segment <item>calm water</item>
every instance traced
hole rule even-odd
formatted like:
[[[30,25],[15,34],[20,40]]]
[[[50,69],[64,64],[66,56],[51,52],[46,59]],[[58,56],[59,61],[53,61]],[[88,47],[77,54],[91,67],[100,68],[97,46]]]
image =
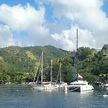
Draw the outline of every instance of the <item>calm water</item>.
[[[70,92],[66,94],[64,92],[60,91],[55,91],[51,93],[49,92],[41,92],[34,90],[28,86],[0,86],[0,108],[108,108],[108,97],[105,98],[101,95],[104,94],[99,91],[97,91],[86,93],[74,93]]]

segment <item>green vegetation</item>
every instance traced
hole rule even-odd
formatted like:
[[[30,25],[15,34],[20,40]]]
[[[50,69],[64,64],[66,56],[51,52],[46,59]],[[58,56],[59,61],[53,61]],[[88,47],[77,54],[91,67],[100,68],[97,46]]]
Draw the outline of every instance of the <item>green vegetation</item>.
[[[44,67],[48,67],[47,66],[50,62],[51,59],[57,59],[64,55],[65,55],[66,51],[62,50],[63,49],[56,48],[52,46],[48,46],[40,47],[41,46],[33,47],[25,47],[23,48],[15,46],[10,46],[12,47],[2,48],[0,50],[0,84],[8,82],[17,83],[28,82],[33,81],[34,77],[35,73],[36,74],[39,64],[39,59],[43,50],[44,54]]]
[[[39,61],[41,54],[42,50],[44,53],[44,80],[47,81],[50,79],[50,60],[53,59],[53,70],[52,68],[53,74],[53,81],[56,81],[59,69],[60,62],[62,65],[61,70],[62,76],[62,80],[69,83],[70,82],[73,80],[74,80],[74,54],[75,56],[74,52],[70,52],[59,49],[52,46],[48,46],[40,47],[41,46],[33,47],[24,47],[10,46],[12,47],[2,48],[0,50],[0,84],[4,84],[9,82],[14,83],[30,82],[33,81],[36,74],[37,71],[38,73],[40,63]],[[108,52],[107,45],[105,45],[101,50],[97,52],[97,50],[88,48],[86,47],[87,48],[82,47],[78,49],[78,73],[82,75],[84,79],[85,79],[92,83],[94,82],[101,81],[103,82],[108,79]]]

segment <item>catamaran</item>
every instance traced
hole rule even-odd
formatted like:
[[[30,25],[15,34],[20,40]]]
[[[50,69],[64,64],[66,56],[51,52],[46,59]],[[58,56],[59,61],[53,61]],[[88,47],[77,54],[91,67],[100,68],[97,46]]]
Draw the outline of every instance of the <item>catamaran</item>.
[[[67,90],[69,91],[76,92],[89,91],[93,90],[94,89],[92,85],[91,85],[86,81],[82,79],[84,78],[79,78],[78,75],[79,77],[78,70],[78,54],[77,56],[78,52],[77,54],[78,50],[78,28],[76,31],[77,38],[76,41],[76,48],[75,57],[75,61],[76,61],[74,65],[75,68],[75,72],[76,80],[72,82],[67,86]],[[65,88],[66,88],[66,87],[65,86]]]

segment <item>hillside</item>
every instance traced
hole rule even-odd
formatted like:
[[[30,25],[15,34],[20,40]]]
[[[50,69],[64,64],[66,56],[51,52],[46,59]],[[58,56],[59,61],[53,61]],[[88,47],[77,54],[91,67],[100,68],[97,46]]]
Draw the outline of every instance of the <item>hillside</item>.
[[[45,46],[41,47],[43,46],[26,47],[10,46],[11,47],[1,48],[0,51],[0,83],[11,82],[9,81],[13,82],[28,81],[29,81],[33,80],[34,76],[35,72],[36,73],[40,63],[39,64],[39,59],[41,55],[41,54],[43,50],[44,58],[44,67],[45,67],[49,64],[51,59],[53,59],[54,60],[59,58],[65,55],[67,52],[61,49],[53,47],[54,46]]]
[[[41,55],[41,54],[43,50],[44,56],[44,79],[45,81],[49,80],[50,76],[50,60],[53,59],[53,79],[54,81],[57,80],[57,76],[59,68],[60,63],[61,61],[62,66],[61,70],[62,74],[62,80],[66,82],[70,82],[73,80],[75,80],[74,65],[75,61],[75,56],[74,58],[75,53],[73,52],[68,52],[58,48],[56,48],[52,46],[44,46],[24,47],[10,46],[12,47],[2,48],[0,50],[0,83],[11,82],[15,83],[16,81],[17,83],[33,81],[35,75],[38,71],[39,65],[39,59]],[[89,81],[89,82],[104,81],[107,79],[108,79],[108,53],[106,48],[104,48],[105,46],[101,50],[97,52],[97,50],[88,48],[89,47],[83,47],[79,48],[77,53],[78,55],[78,73],[80,73],[83,77],[85,79]]]
[[[39,61],[39,57],[40,57],[43,50],[44,56],[44,65],[50,63],[50,60],[53,59],[57,59],[64,55],[67,52],[61,49],[57,48],[56,48],[52,46],[46,46],[40,47],[42,46],[28,47],[22,47],[13,46],[9,47],[0,49],[0,56],[4,61],[5,63],[8,67],[8,72],[29,72],[33,67],[35,63]]]

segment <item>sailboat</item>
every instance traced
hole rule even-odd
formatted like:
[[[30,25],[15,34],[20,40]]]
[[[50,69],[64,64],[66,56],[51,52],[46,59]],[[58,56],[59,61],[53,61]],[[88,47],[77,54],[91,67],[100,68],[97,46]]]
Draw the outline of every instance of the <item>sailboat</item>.
[[[75,72],[76,80],[72,82],[67,86],[67,90],[74,92],[81,92],[86,91],[90,91],[94,89],[92,85],[91,85],[86,81],[82,79],[84,78],[79,78],[79,75],[81,77],[78,73],[78,54],[77,56],[78,48],[78,28],[76,31],[77,38],[76,41],[76,50],[75,59],[76,61],[74,67],[75,65]]]
[[[39,75],[38,76],[35,84],[33,84],[33,88],[41,91],[51,91],[57,88],[54,83],[53,85],[52,82],[52,59],[51,61],[51,65],[50,78],[50,82],[44,82],[43,79],[43,53],[42,51],[41,62],[41,81],[42,82],[38,83]]]
[[[40,90],[44,90],[44,86],[43,77],[43,53],[42,51],[41,60],[41,72],[40,70],[41,74],[41,79],[40,83],[38,83],[39,75],[40,74],[39,72],[37,78],[36,82],[32,83],[34,84],[32,85],[34,89]],[[35,77],[34,80],[35,81]],[[35,76],[36,78],[36,75]]]
[[[57,83],[59,88],[62,88],[66,86],[68,84],[64,82],[61,80],[61,66],[62,66],[60,62],[60,64],[58,74],[57,79],[58,81],[58,75],[59,77],[59,83]]]
[[[52,61],[51,59],[51,64],[50,77],[50,82],[44,85],[44,89],[48,91],[51,91],[56,89],[57,88],[59,87],[53,82],[52,81]]]

